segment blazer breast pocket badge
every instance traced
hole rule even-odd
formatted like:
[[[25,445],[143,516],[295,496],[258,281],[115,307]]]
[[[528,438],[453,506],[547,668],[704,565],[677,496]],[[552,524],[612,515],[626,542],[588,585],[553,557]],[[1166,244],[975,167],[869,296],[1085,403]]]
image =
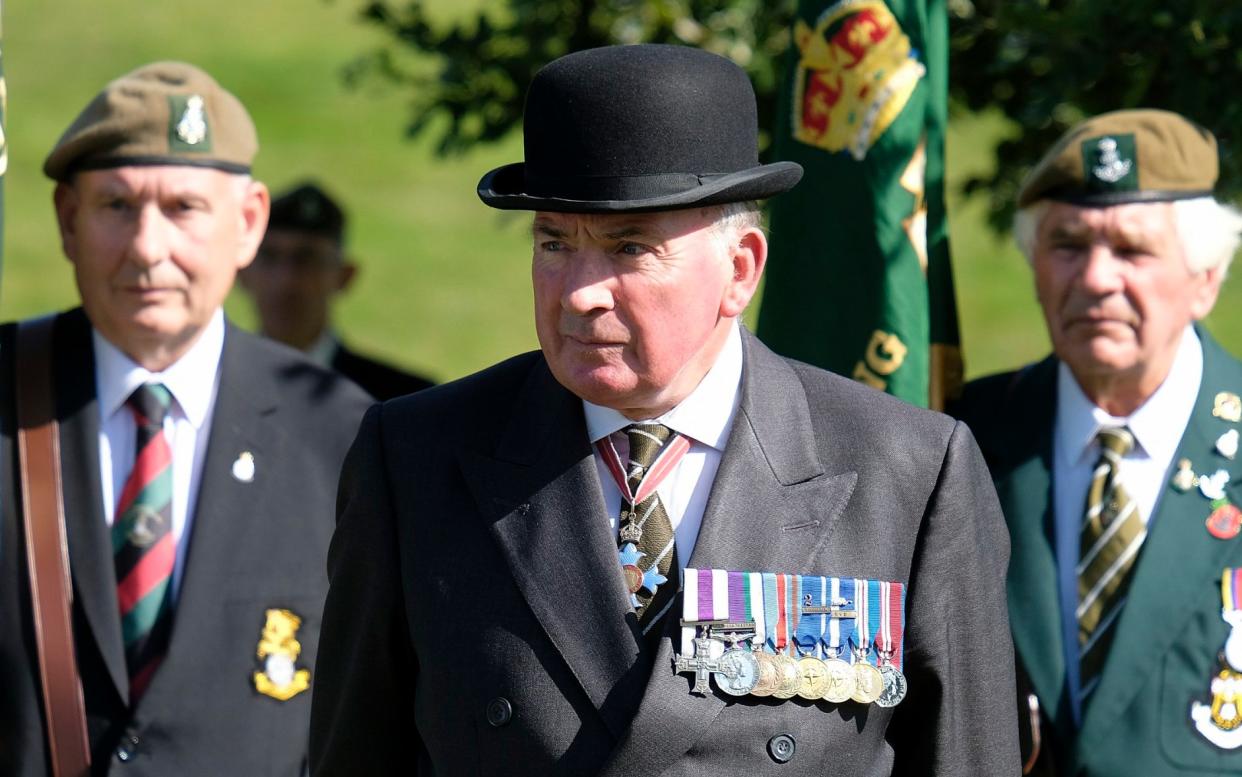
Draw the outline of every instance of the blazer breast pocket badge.
[[[674,672],[694,674],[693,694],[706,695],[710,690],[709,678],[725,695],[824,701],[834,704],[853,703],[895,707],[906,695],[906,680],[901,670],[904,626],[904,584],[896,582],[863,579],[686,568],[683,579],[684,591],[681,650],[674,662]]]
[[[301,645],[296,635],[303,619],[288,609],[271,608],[266,610],[266,620],[262,630],[256,651],[256,657],[262,668],[253,672],[252,678],[256,691],[279,701],[286,701],[309,688],[310,674],[308,669],[298,667],[296,663],[301,651]]]
[[[1225,568],[1221,577],[1222,617],[1232,628],[1219,657],[1220,672],[1209,682],[1210,703],[1193,702],[1190,714],[1197,731],[1215,745],[1226,750],[1242,747],[1242,568]]]

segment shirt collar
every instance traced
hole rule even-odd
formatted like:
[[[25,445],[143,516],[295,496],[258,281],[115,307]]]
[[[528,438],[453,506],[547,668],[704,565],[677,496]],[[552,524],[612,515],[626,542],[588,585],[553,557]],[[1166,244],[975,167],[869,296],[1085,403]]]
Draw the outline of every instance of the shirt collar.
[[[304,352],[310,360],[323,367],[330,367],[339,347],[339,340],[330,328],[326,328]]]
[[[739,326],[735,319],[724,345],[714,364],[697,386],[682,402],[654,420],[695,441],[723,451],[739,401],[743,359],[742,345]],[[634,423],[616,410],[582,400],[589,438],[593,443]]]
[[[1136,440],[1136,454],[1155,459],[1172,459],[1193,410],[1202,378],[1203,358],[1201,343],[1192,325],[1186,327],[1168,375],[1152,396],[1129,417],[1114,417],[1094,404],[1085,394],[1064,362],[1058,367],[1056,437],[1058,447],[1070,462],[1081,463],[1089,453],[1098,431],[1105,426],[1128,426]]]
[[[225,329],[222,310],[217,310],[197,340],[181,358],[161,372],[153,373],[137,364],[96,330],[92,329],[95,363],[96,390],[100,405],[101,420],[107,420],[122,407],[134,390],[146,383],[161,383],[171,392],[175,404],[196,429],[201,429],[209,410],[223,348]]]

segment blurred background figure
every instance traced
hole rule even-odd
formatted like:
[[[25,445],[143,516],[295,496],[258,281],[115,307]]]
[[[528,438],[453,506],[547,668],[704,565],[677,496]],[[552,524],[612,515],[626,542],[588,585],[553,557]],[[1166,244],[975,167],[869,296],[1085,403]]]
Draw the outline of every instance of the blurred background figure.
[[[333,297],[349,288],[359,268],[344,253],[345,214],[339,206],[317,183],[303,182],[274,198],[267,232],[254,263],[241,275],[242,285],[254,299],[262,334],[304,352],[313,360],[338,371],[381,400],[411,393],[432,385],[431,381],[364,356],[344,346],[331,324],[330,308]]]

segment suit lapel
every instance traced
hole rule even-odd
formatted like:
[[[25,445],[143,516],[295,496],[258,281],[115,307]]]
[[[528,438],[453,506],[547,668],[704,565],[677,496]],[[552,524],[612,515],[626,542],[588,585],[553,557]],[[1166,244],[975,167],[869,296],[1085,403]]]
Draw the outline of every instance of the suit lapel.
[[[1057,362],[1050,357],[1019,374],[1002,406],[1018,410],[1015,416],[996,420],[1012,426],[1008,433],[999,433],[1005,440],[1004,458],[995,465],[994,481],[1011,537],[1010,563],[1007,578],[1007,596],[1015,645],[1034,690],[1058,729],[1066,729],[1073,724],[1066,688],[1066,679],[1052,508],[1052,456]]]
[[[219,386],[210,423],[208,445],[199,479],[199,486],[190,536],[182,540],[188,544],[174,617],[167,661],[180,661],[198,654],[195,645],[205,643],[200,630],[214,628],[223,582],[228,577],[227,560],[233,556],[236,545],[249,534],[247,524],[255,514],[265,514],[263,502],[272,491],[231,477],[232,465],[242,451],[250,451],[258,463],[281,461],[284,436],[269,420],[277,409],[279,396],[271,377],[265,371],[249,369],[252,347],[247,335],[228,324],[221,359]],[[152,679],[152,692],[161,681],[160,671]],[[144,698],[158,698],[158,693],[150,692]]]
[[[634,613],[628,605],[614,538],[608,526],[599,477],[587,436],[581,402],[556,382],[542,359],[536,361],[516,403],[512,419],[494,452],[461,451],[461,468],[490,531],[501,550],[515,582],[536,617],[614,736],[621,737],[639,700],[649,664],[640,658],[641,638]]]
[[[813,567],[815,559],[849,500],[857,477],[852,470],[827,475],[818,455],[810,411],[802,385],[788,364],[744,331],[744,368],[741,400],[704,515],[689,567],[797,573],[829,573]],[[642,773],[656,774],[691,748],[725,706],[725,701],[714,693],[701,698],[688,693],[693,680],[686,675],[675,675],[671,668],[678,630],[677,618],[669,618],[641,704],[628,735],[615,752],[602,774],[615,775]]]
[[[83,312],[79,309],[61,316],[56,323],[54,360],[57,412],[60,425],[61,458],[67,539],[76,601],[82,612],[120,698],[128,702],[128,674],[125,662],[110,536],[103,512],[99,462],[99,407],[95,391],[95,375],[91,329]]]
[[[1193,603],[1201,599],[1204,586],[1218,586],[1220,575],[1239,540],[1221,540],[1209,535],[1204,523],[1213,508],[1197,488],[1181,493],[1167,484],[1149,527],[1149,534],[1135,569],[1127,604],[1118,621],[1114,644],[1084,719],[1079,742],[1103,741],[1113,723],[1119,719],[1144,684],[1135,680],[1152,675],[1182,630],[1183,623],[1197,611]],[[1242,370],[1200,329],[1204,352],[1203,378],[1193,413],[1173,461],[1188,458],[1197,474],[1210,474],[1223,467],[1232,473],[1227,491],[1230,502],[1242,505],[1241,461],[1228,461],[1214,452],[1217,436],[1232,426],[1211,415],[1215,396],[1220,391],[1237,392],[1242,384]]]

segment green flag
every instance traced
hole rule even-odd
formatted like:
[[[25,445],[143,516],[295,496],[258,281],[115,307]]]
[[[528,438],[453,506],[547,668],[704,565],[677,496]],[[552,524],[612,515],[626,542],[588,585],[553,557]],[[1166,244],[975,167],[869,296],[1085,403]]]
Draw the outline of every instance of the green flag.
[[[960,389],[962,373],[943,195],[944,136],[947,114],[947,17],[942,0],[842,0],[834,2],[800,0],[775,142],[776,158],[802,163],[806,177],[793,191],[773,200],[771,208],[771,252],[758,328],[759,336],[778,352],[854,378],[917,404],[939,408]]]
[[[2,270],[4,222],[4,182],[7,172],[8,153],[7,142],[7,88],[3,73],[3,53],[2,32],[0,32],[0,268]],[[0,0],[0,30],[2,30],[3,6],[3,0]]]

